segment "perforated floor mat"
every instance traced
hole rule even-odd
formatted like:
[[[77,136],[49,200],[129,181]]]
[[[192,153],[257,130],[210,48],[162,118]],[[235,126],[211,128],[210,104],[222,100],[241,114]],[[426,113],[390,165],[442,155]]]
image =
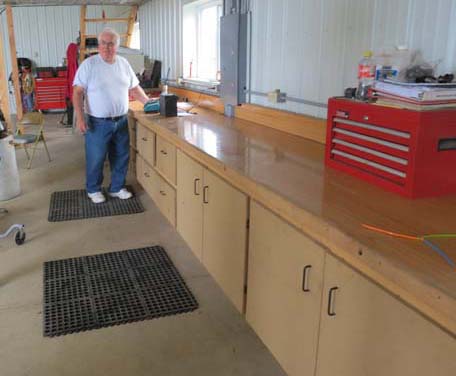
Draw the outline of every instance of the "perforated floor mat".
[[[159,246],[149,247],[47,262],[44,263],[44,316],[43,335],[49,337],[137,321],[193,311],[198,308],[198,304],[182,278],[163,248]]]
[[[86,190],[73,190],[56,192],[52,193],[51,198],[48,219],[49,222],[55,222],[91,218],[139,213],[145,211],[138,197],[134,195],[132,198],[125,200],[109,197],[105,189],[102,190],[107,200],[103,203],[95,204],[88,198]],[[132,192],[131,186],[126,188]]]

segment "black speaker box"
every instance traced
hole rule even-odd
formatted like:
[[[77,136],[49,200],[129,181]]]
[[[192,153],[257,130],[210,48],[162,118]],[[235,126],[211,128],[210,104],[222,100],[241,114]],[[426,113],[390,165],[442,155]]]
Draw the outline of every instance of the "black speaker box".
[[[160,105],[160,114],[163,116],[169,117],[173,116],[177,116],[177,102],[178,98],[176,95],[172,94],[161,94],[159,99]]]

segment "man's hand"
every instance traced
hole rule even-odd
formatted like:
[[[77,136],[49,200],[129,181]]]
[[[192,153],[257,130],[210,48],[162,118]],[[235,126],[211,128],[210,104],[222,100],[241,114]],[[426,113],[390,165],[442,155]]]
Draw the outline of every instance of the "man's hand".
[[[87,131],[87,126],[84,117],[81,118],[83,119],[79,119],[78,116],[76,120],[77,126],[77,127],[82,134],[85,134]]]
[[[84,115],[83,106],[84,88],[79,86],[74,86],[73,89],[73,101],[74,111],[76,118],[76,123],[77,127],[82,134],[85,134],[87,131],[87,124],[86,124]]]
[[[129,94],[136,100],[140,101],[143,105],[147,103],[150,99],[149,98],[145,93],[143,89],[138,85],[137,86],[129,90]]]

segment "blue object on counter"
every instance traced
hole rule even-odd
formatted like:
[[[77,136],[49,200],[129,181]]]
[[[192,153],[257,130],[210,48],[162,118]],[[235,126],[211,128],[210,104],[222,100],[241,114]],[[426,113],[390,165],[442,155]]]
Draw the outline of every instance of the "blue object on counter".
[[[147,102],[144,106],[144,112],[147,113],[156,113],[160,111],[160,104],[158,100],[154,100],[156,101],[151,101]]]

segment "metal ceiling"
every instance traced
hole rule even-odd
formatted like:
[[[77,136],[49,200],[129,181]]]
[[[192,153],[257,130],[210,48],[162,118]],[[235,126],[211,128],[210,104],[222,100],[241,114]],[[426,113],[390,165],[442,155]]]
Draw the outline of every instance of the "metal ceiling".
[[[8,3],[14,6],[54,6],[77,5],[128,5],[141,4],[145,2],[144,0],[62,0],[58,1],[54,0],[11,0],[7,1],[0,1],[0,6]]]

